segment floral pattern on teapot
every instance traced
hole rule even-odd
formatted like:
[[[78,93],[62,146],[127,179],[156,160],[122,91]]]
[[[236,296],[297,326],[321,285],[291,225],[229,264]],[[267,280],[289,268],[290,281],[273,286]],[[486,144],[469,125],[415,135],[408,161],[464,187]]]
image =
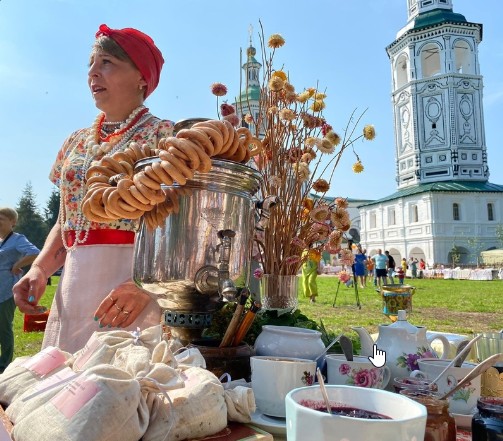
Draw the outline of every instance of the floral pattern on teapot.
[[[376,388],[382,381],[382,372],[377,368],[363,368],[351,369],[351,365],[344,363],[339,366],[339,373],[344,376],[348,377],[344,384],[357,386],[361,387]]]
[[[397,358],[396,365],[402,368],[406,368],[408,372],[414,371],[419,369],[418,365],[417,360],[421,358],[437,358],[437,355],[429,348],[423,346],[418,348],[416,353],[408,353],[402,352],[402,355]]]
[[[304,371],[303,375],[301,379],[303,384],[307,385],[305,386],[310,386],[314,384],[314,375],[312,374],[308,371]]]

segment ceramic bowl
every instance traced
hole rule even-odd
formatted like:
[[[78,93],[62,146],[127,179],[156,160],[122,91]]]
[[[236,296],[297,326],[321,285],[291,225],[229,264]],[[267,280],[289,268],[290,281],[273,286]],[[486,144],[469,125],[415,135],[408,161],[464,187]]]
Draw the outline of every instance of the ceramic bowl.
[[[329,401],[333,407],[339,406],[360,409],[386,416],[391,419],[366,419],[335,415],[311,409],[301,404],[305,400],[311,403],[322,404],[323,399],[319,385],[295,389],[288,393],[285,399],[286,405],[286,424],[288,441],[303,441],[307,440],[328,441],[335,439],[333,434],[337,434],[337,439],[351,441],[387,441],[392,440],[411,441],[424,439],[427,412],[424,406],[406,397],[387,391],[376,389],[337,385],[326,385]]]

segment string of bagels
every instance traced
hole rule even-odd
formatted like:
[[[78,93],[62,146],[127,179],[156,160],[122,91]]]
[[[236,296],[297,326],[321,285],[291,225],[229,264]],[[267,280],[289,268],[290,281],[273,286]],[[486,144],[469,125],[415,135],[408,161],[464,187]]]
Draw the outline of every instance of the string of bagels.
[[[82,202],[82,212],[91,221],[106,223],[119,219],[137,219],[143,216],[148,228],[153,229],[163,224],[166,217],[178,211],[178,202],[176,189],[166,187],[175,184],[183,186],[193,178],[195,172],[209,172],[212,166],[211,158],[216,158],[245,163],[263,149],[262,142],[251,134],[248,128],[242,127],[236,129],[226,120],[210,120],[194,124],[190,129],[181,129],[175,136],[160,139],[157,148],[153,149],[145,144],[141,146],[132,141],[124,151],[118,151],[109,156],[103,157],[96,165],[92,165],[86,172],[86,181],[87,191]],[[160,161],[155,161],[135,173],[134,164],[140,159],[159,156]]]

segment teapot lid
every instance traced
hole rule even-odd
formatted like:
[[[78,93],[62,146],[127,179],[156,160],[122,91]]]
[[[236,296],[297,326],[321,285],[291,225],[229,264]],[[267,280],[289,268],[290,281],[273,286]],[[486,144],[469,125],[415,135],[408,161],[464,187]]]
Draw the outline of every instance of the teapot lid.
[[[418,328],[407,321],[406,312],[405,310],[398,310],[398,316],[397,321],[390,325],[388,326],[391,328],[398,328],[407,330],[407,332],[412,333],[416,333],[418,332]]]

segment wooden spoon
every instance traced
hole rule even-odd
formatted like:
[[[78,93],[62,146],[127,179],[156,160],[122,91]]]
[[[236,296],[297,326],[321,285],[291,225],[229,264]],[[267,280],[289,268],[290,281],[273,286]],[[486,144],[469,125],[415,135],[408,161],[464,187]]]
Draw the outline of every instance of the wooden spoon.
[[[332,412],[329,400],[328,395],[323,378],[323,377],[319,368],[317,368],[317,377],[321,392],[326,406],[327,412],[328,414],[332,414]]]
[[[475,378],[483,373],[492,366],[498,361],[503,360],[503,354],[502,353],[498,354],[495,354],[485,360],[479,364],[467,374],[464,378],[460,380],[456,386],[445,394],[440,398],[442,400],[447,398]]]

